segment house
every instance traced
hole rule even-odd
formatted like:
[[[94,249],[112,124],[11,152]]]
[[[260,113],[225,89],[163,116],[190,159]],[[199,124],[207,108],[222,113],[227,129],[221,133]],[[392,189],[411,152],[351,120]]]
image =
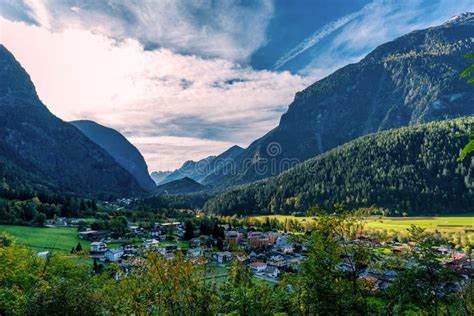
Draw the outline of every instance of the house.
[[[112,262],[114,262],[119,261],[124,254],[124,249],[122,248],[118,248],[114,249],[110,249],[105,252],[105,260]]]
[[[232,260],[233,257],[231,252],[227,251],[222,251],[224,252],[216,252],[212,254],[213,259],[219,263],[225,263]]]
[[[275,255],[277,256],[273,256],[269,259],[267,263],[272,266],[282,268],[287,266],[288,264],[287,260],[281,255]]]
[[[278,247],[282,248],[287,247],[289,242],[288,238],[289,237],[285,235],[277,238],[276,241],[275,245]]]
[[[231,243],[238,244],[240,240],[241,236],[241,235],[239,232],[235,231],[226,231],[225,234],[225,239],[226,243],[231,244]]]
[[[264,273],[268,276],[273,278],[277,278],[279,276],[280,272],[278,268],[273,266],[267,266],[264,271]]]
[[[148,239],[144,241],[144,245],[145,249],[151,249],[155,248],[159,246],[159,241],[155,239]]]
[[[43,252],[38,252],[37,254],[40,258],[44,260],[48,257],[49,253],[49,251],[41,251]]]
[[[173,244],[169,245],[165,245],[164,247],[166,252],[173,252],[177,250],[178,248],[176,244]]]
[[[409,249],[407,247],[403,246],[394,246],[396,247],[392,247],[391,250],[392,253],[398,255],[408,252]]]
[[[153,228],[150,233],[151,237],[159,237],[161,234],[161,230],[157,229],[158,228]]]
[[[123,250],[124,248],[124,253],[127,254],[132,254],[136,253],[136,251],[135,246],[130,244],[126,244],[125,246],[124,244]]]
[[[373,292],[381,290],[381,287],[383,283],[383,281],[374,276],[370,275],[367,275],[359,278],[364,281],[366,284],[368,289]]]
[[[106,244],[102,242],[92,242],[90,245],[90,254],[91,258],[96,259],[103,259],[105,255],[105,253],[108,249]]]
[[[87,230],[85,231],[79,232],[79,238],[82,239],[92,241],[98,241],[103,239],[107,237],[107,233],[103,231]]]
[[[200,247],[201,243],[201,240],[198,238],[192,238],[188,243],[190,248]]]
[[[291,245],[287,245],[283,247],[282,246],[280,250],[284,253],[286,254],[290,254],[294,252],[294,247]]]
[[[267,268],[267,264],[266,263],[257,261],[258,262],[254,262],[250,263],[250,267],[251,267],[253,271],[257,273],[262,272]]]
[[[199,247],[195,248],[192,248],[188,249],[187,254],[189,257],[194,258],[200,257],[202,254],[202,249]]]
[[[273,232],[264,233],[260,232],[248,232],[247,235],[247,244],[251,247],[256,248],[274,245],[279,235],[277,233]]]
[[[446,264],[451,267],[461,267],[464,263],[468,261],[468,259],[465,253],[454,253],[446,260]]]
[[[449,247],[445,246],[441,246],[437,247],[433,247],[433,249],[437,251],[440,255],[447,255],[449,252],[450,251]]]

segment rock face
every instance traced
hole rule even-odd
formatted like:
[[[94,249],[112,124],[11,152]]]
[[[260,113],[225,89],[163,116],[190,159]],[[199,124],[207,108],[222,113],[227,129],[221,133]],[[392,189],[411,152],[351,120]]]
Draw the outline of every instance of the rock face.
[[[84,136],[78,129],[54,116],[42,103],[36,93],[35,88],[27,73],[4,46],[0,44],[0,158],[4,163],[0,164],[0,173],[7,185],[13,183],[23,189],[52,188],[56,191],[71,192],[82,195],[121,196],[130,196],[144,193],[133,176],[117,163],[107,152]]]
[[[209,176],[205,182],[222,188],[238,184],[246,183],[278,174],[292,166],[361,136],[383,130],[450,118],[474,115],[474,92],[472,86],[459,79],[459,74],[470,64],[462,56],[469,52],[474,52],[474,13],[465,13],[439,26],[413,32],[378,47],[358,63],[348,65],[297,93],[287,112],[281,118],[279,125],[267,134],[250,145],[239,157],[235,168],[222,176]]]
[[[92,141],[101,147],[106,151],[124,168],[131,174],[132,174],[141,186],[148,191],[153,191],[156,186],[149,174],[147,165],[143,157],[136,147],[129,142],[124,136],[114,129],[103,126],[93,121],[85,120],[69,122],[76,127]]]

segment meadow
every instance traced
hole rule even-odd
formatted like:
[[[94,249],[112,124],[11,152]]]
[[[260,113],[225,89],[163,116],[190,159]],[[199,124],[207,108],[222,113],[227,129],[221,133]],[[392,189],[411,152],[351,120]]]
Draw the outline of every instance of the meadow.
[[[52,228],[48,227],[41,228],[37,227],[6,225],[0,225],[0,233],[5,233],[14,237],[17,243],[28,246],[36,251],[51,250],[61,251],[62,252],[67,253],[80,242],[83,249],[89,249],[90,242],[78,238],[77,232],[77,228],[57,227]]]
[[[381,230],[385,230],[404,231],[412,225],[416,225],[424,228],[428,231],[439,231],[443,233],[464,233],[468,235],[474,236],[474,214],[467,215],[457,216],[409,217],[368,217],[366,226],[368,229]],[[295,220],[300,222],[313,221],[316,217],[300,217],[285,215],[272,215],[266,216],[252,216],[251,218],[261,222],[266,221],[266,218],[275,219],[283,223],[287,220]]]

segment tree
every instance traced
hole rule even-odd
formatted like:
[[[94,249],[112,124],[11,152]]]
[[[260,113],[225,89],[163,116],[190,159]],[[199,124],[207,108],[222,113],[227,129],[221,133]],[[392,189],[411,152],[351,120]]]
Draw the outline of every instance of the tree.
[[[75,251],[78,252],[82,251],[82,246],[80,242],[79,241],[75,248]]]
[[[186,221],[185,224],[185,232],[183,238],[185,240],[189,240],[193,238],[194,238],[194,224],[190,221]]]
[[[422,228],[412,225],[408,230],[408,239],[417,243],[405,256],[400,274],[393,285],[387,291],[386,296],[389,302],[390,308],[394,311],[416,311],[417,313],[438,315],[442,310],[446,310],[447,306],[451,305],[455,295],[445,291],[444,285],[447,283],[458,281],[458,277],[449,269],[438,261],[438,255],[435,247],[446,243],[446,241],[434,238],[431,234],[425,232]]]
[[[474,151],[474,134],[463,134],[465,135],[460,135],[460,136],[468,138],[468,142],[466,146],[464,147],[459,156],[458,161],[461,161],[465,159],[470,153]],[[470,66],[461,73],[460,77],[463,78],[468,78],[467,83],[473,84],[474,82],[474,64]],[[464,56],[464,57],[469,60],[474,60],[474,53],[469,53]]]

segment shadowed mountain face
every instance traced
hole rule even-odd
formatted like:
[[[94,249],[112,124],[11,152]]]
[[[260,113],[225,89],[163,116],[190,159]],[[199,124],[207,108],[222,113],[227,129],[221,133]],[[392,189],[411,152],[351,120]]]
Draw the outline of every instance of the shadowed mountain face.
[[[204,183],[223,188],[233,185],[246,183],[278,174],[296,164],[364,135],[382,130],[474,114],[474,98],[473,87],[459,79],[459,75],[469,64],[462,55],[474,51],[474,14],[466,13],[437,27],[412,32],[393,41],[380,46],[359,62],[342,68],[329,76],[315,83],[296,95],[287,112],[281,118],[279,125],[267,134],[254,142],[238,157],[235,168],[223,174],[207,176]]]
[[[13,56],[4,46],[0,44],[0,158],[4,163],[0,164],[0,175],[11,189],[52,189],[64,192],[73,192],[81,195],[122,196],[130,196],[143,193],[137,181],[104,150],[84,136],[78,129],[54,116],[42,103],[38,97],[29,76]]]
[[[69,122],[76,127],[92,141],[104,149],[124,168],[135,177],[138,182],[145,190],[150,191],[154,190],[156,186],[154,182],[151,178],[148,172],[148,168],[143,157],[136,147],[131,144],[124,136],[115,130],[101,125],[95,122],[87,120],[81,120],[79,121]]]

